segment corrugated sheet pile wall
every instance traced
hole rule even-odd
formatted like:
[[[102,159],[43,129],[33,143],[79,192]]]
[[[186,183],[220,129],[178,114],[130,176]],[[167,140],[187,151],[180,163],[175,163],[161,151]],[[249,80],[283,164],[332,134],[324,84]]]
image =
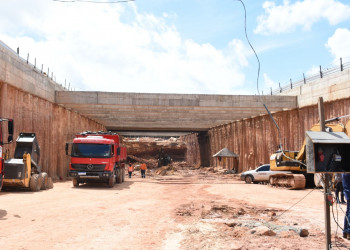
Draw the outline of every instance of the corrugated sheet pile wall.
[[[253,169],[261,163],[269,163],[269,156],[276,151],[279,141],[277,129],[268,115],[264,115],[257,117],[236,121],[232,123],[216,127],[209,130],[209,141],[211,165],[214,165],[215,161],[211,156],[220,150],[225,147],[239,155],[239,164],[238,173],[249,169]],[[313,124],[318,123],[319,118],[317,105],[303,108],[274,113],[273,116],[281,130],[282,140],[284,149],[295,150],[299,150],[303,142],[306,129],[311,128]],[[326,119],[350,114],[350,99],[344,99],[325,104],[325,115]],[[189,163],[197,165],[200,164],[199,148],[197,134],[190,134],[183,139],[188,143],[188,149],[186,158]],[[341,121],[345,124],[345,120]]]
[[[94,131],[105,130],[104,126],[92,120],[43,99],[21,91],[4,83],[0,83],[1,91],[0,107],[1,109],[1,117],[14,119],[14,142],[20,132],[33,132],[37,135],[39,143],[41,149],[41,153],[39,165],[54,178],[65,178],[67,175],[67,171],[69,159],[65,154],[65,143],[73,140],[75,134],[87,130]],[[15,146],[15,142],[10,146],[10,157],[13,157]]]

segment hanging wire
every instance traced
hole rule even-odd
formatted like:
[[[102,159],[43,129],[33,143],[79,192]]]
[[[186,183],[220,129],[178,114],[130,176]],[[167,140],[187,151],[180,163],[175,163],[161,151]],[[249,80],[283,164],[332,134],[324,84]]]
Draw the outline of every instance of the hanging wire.
[[[244,9],[244,17],[245,21],[244,24],[245,36],[250,46],[254,53],[258,63],[257,77],[256,81],[256,85],[259,98],[259,100],[262,104],[266,110],[271,119],[275,125],[278,131],[279,144],[279,148],[285,157],[293,161],[295,161],[301,164],[305,165],[303,163],[291,158],[285,154],[283,150],[282,137],[279,126],[273,117],[267,106],[264,102],[260,94],[259,87],[259,80],[261,64],[258,56],[254,48],[251,43],[247,34],[247,17],[246,8],[242,0],[235,0],[241,2],[242,5]]]
[[[260,67],[260,62],[259,58],[257,54],[248,37],[247,32],[247,17],[246,8],[242,0],[235,0],[241,2],[242,6],[243,4],[244,12],[244,24],[245,22],[244,28],[245,32],[245,36],[250,46],[254,53],[258,63],[258,68],[257,75],[256,84],[258,95],[260,95],[259,86]]]

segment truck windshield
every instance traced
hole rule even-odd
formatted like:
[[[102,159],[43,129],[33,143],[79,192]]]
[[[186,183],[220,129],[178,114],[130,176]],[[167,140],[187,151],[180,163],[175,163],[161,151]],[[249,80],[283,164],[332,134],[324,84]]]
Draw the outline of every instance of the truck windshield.
[[[72,152],[71,156],[76,157],[81,157],[100,158],[109,158],[111,155],[111,148],[109,144],[86,144],[74,143],[72,146]]]

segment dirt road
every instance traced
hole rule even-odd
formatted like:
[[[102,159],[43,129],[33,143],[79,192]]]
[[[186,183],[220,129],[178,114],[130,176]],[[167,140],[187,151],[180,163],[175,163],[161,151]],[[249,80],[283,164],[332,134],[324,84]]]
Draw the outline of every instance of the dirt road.
[[[142,180],[138,174],[111,189],[106,186],[94,185],[83,185],[78,188],[73,188],[71,182],[57,182],[52,190],[36,192],[3,190],[0,194],[0,249],[258,249],[325,249],[323,195],[319,190],[288,190],[273,188],[266,185],[246,184],[228,175],[213,175],[191,171],[180,175],[168,177],[148,177]],[[342,248],[341,244],[350,246],[350,242],[341,239],[341,233],[333,223],[333,243]],[[343,224],[343,214],[338,206],[338,220]],[[307,229],[308,237],[300,237],[300,229]],[[334,238],[335,232],[339,237]],[[297,201],[301,201],[291,208]],[[343,204],[341,209],[347,208]]]

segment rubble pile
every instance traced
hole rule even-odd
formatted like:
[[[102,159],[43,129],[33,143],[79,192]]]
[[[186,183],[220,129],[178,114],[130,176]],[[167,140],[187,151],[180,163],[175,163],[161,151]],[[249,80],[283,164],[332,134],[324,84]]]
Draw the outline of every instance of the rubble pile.
[[[174,165],[168,165],[170,166],[165,166],[158,168],[155,172],[156,175],[160,175],[163,176],[168,175],[172,175],[177,171],[176,167],[172,166]]]
[[[186,157],[186,153],[187,149],[186,143],[176,138],[172,137],[168,139],[157,138],[143,137],[141,138],[123,138],[123,144],[127,147],[128,157],[128,161],[135,163],[140,163],[145,162],[149,168],[154,168],[158,167],[158,160],[160,157],[160,155],[168,155],[176,166],[180,166],[185,165],[184,161]],[[178,161],[183,163],[178,165]]]
[[[174,211],[177,218],[184,222],[182,229],[183,244],[188,246],[193,245],[200,246],[199,249],[252,249],[251,246],[259,244],[259,248],[263,245],[262,249],[270,249],[277,244],[283,249],[301,249],[299,248],[290,248],[290,244],[285,238],[299,242],[301,238],[309,237],[309,230],[305,228],[296,226],[297,224],[290,225],[278,220],[276,214],[280,212],[279,210],[260,207],[252,207],[245,204],[238,204],[234,207],[212,201],[211,204],[205,203],[198,203],[182,204]]]
[[[146,164],[149,169],[156,168],[157,166],[157,159],[149,159],[137,157],[132,155],[128,155],[127,158],[128,158],[128,162],[132,162],[134,164],[135,170],[139,170],[139,165],[140,167],[141,163],[146,163]]]

